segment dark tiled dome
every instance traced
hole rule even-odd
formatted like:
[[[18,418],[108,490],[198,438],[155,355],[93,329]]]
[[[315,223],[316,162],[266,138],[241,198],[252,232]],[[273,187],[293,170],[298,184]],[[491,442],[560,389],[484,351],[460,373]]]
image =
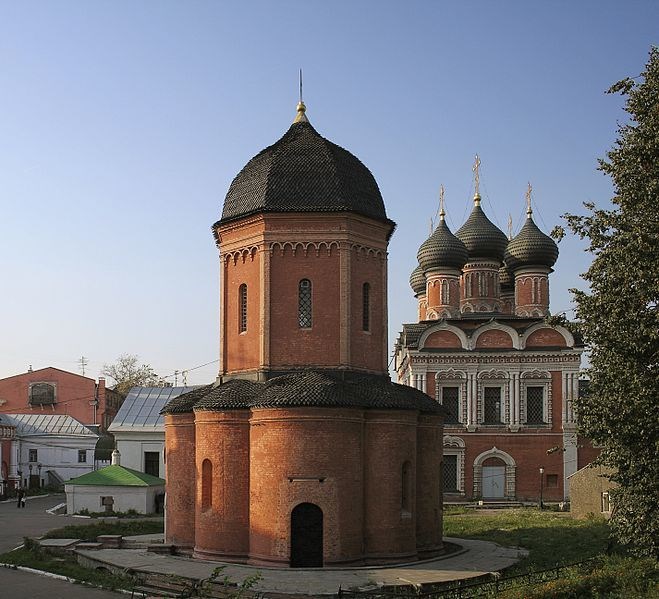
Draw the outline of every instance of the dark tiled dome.
[[[336,373],[305,370],[275,377],[265,382],[252,382],[235,378],[219,385],[211,385],[180,396],[166,405],[161,412],[165,414],[198,411],[215,411],[253,408],[336,407],[352,407],[364,409],[387,409],[412,410],[428,413],[443,413],[442,406],[420,391],[408,386],[393,383],[386,377],[353,373]]]
[[[556,243],[539,229],[530,216],[529,216],[519,233],[509,243],[506,250],[505,257],[506,264],[514,271],[520,268],[528,266],[540,266],[550,268],[554,265],[558,257],[558,249]]]
[[[426,278],[422,267],[419,264],[412,272],[410,276],[409,282],[412,289],[416,295],[420,294],[425,293],[426,289]]]
[[[420,247],[418,251],[417,256],[421,268],[425,271],[435,268],[445,267],[461,269],[468,260],[469,256],[465,244],[452,233],[448,227],[443,217],[439,224],[431,235]]]
[[[322,137],[307,120],[302,105],[298,109],[298,117],[281,139],[252,158],[233,180],[226,197],[220,223],[259,212],[355,212],[372,218],[389,222],[382,197],[374,177],[362,162],[348,151]]]
[[[474,207],[469,217],[462,227],[456,233],[456,237],[460,239],[467,248],[470,260],[475,259],[492,259],[501,262],[503,258],[508,242],[506,235],[487,218],[478,201]]]

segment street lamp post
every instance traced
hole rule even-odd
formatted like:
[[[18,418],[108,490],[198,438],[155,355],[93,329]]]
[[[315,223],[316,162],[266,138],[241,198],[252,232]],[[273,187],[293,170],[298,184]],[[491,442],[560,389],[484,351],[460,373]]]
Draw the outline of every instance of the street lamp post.
[[[40,489],[42,485],[41,474],[42,468],[42,464],[40,463],[37,464],[38,471],[39,483],[39,484]]]
[[[542,511],[543,507],[543,496],[544,474],[544,467],[540,467],[539,469],[540,475],[540,494],[539,507]]]

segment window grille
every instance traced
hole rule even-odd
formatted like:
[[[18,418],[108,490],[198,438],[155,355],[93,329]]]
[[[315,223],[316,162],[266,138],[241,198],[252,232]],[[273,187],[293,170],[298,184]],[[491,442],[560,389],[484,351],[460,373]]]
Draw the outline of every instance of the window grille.
[[[542,424],[545,422],[544,415],[544,387],[540,386],[530,386],[526,388],[527,424]]]
[[[457,455],[444,455],[442,465],[442,489],[444,493],[455,493],[459,491],[458,487],[457,478],[458,472]]]
[[[363,331],[370,331],[370,283],[364,283],[363,286]]]
[[[501,412],[501,388],[497,387],[484,387],[484,424],[501,424],[500,416]]]
[[[442,387],[442,404],[448,412],[445,417],[445,424],[454,424],[459,423],[458,415],[459,387]]]
[[[310,280],[306,279],[302,279],[299,283],[298,308],[298,320],[300,328],[312,328],[312,285]]]
[[[247,331],[247,284],[241,284],[239,288],[239,332],[242,333]]]
[[[38,460],[38,453],[37,449],[29,449],[29,454],[28,461],[31,462],[37,462]]]
[[[86,463],[87,461],[87,454],[86,450],[78,450],[78,463]]]
[[[51,405],[56,403],[55,394],[55,385],[48,383],[35,383],[30,386],[29,393],[29,403],[33,405]]]

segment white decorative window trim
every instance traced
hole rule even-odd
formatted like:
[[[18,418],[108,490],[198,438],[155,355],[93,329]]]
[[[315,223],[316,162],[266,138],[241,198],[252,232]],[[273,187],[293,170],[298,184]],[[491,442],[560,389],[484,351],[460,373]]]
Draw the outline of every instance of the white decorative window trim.
[[[550,373],[546,371],[534,370],[523,372],[520,377],[520,393],[521,397],[520,406],[520,423],[531,427],[536,426],[551,425],[552,421],[552,381]],[[527,386],[538,387],[543,387],[543,408],[544,420],[543,424],[527,424]]]
[[[494,424],[484,422],[484,387],[497,387],[501,388],[500,417],[501,426],[510,422],[510,403],[509,380],[509,375],[504,371],[496,369],[492,369],[478,374],[479,381],[477,391],[477,409],[476,420],[477,424],[495,426]]]
[[[442,404],[442,389],[445,387],[458,387],[458,423],[449,424],[446,426],[463,426],[466,421],[467,407],[467,392],[466,388],[467,382],[465,373],[462,371],[451,369],[440,371],[435,374],[435,398],[438,403]]]
[[[457,456],[456,462],[456,474],[457,478],[456,482],[457,488],[459,493],[464,496],[465,492],[465,443],[463,439],[457,436],[445,435],[443,438],[443,455],[453,455]]]

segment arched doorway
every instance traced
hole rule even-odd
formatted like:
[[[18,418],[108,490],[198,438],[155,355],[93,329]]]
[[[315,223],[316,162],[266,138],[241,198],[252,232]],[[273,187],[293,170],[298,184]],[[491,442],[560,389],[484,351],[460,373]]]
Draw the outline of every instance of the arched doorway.
[[[294,508],[291,514],[291,544],[290,567],[323,567],[323,512],[317,505],[310,503],[301,503]]]
[[[483,452],[475,458],[473,468],[473,496],[488,499],[499,499],[514,500],[516,491],[516,464],[511,455],[493,446],[493,448]]]

